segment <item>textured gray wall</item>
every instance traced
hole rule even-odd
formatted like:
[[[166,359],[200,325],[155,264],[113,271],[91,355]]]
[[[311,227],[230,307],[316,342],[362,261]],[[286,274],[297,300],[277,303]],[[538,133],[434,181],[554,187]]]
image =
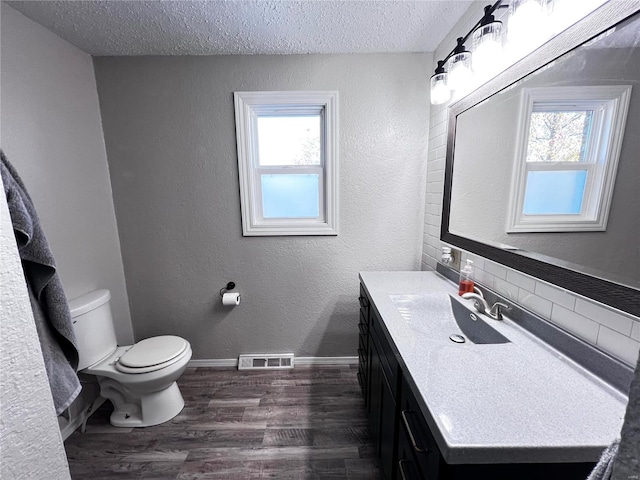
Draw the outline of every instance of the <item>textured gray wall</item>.
[[[56,260],[60,276],[68,298],[73,298],[97,288],[109,288],[112,293],[112,303],[118,340],[123,343],[131,342],[133,336],[101,124],[96,86],[91,57],[2,2],[1,101],[2,147],[24,181],[34,202]]]
[[[2,330],[0,337],[0,412],[1,423],[0,448],[0,479],[27,479],[40,480],[57,479],[64,480],[70,478],[64,447],[57,422],[52,398],[18,252],[5,197],[0,194],[0,323]]]
[[[358,272],[362,270],[418,270],[420,262],[429,104],[427,88],[431,55],[419,54],[383,54],[373,55],[172,57],[100,57],[94,61],[117,217],[136,339],[162,334],[179,334],[193,343],[195,359],[232,358],[243,352],[292,352],[299,356],[356,356],[358,311]],[[340,234],[336,237],[242,237],[233,102],[233,92],[253,90],[339,90],[340,99]],[[232,279],[243,296],[240,307],[222,308],[218,291]]]

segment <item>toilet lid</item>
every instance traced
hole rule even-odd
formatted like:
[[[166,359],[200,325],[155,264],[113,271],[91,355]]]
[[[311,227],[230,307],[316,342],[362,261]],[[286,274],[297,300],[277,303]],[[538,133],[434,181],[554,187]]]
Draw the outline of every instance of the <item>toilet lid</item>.
[[[183,353],[189,345],[187,341],[180,337],[174,336],[159,336],[142,340],[134,345],[134,346],[121,356],[118,363],[127,367],[134,368],[142,368],[162,364],[168,362]]]

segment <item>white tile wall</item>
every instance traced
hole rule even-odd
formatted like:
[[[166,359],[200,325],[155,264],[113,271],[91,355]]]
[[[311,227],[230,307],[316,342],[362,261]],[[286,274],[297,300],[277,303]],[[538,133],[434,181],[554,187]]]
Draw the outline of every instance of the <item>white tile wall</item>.
[[[599,326],[597,322],[587,319],[574,312],[557,305],[553,305],[550,321],[572,333],[592,344],[596,344],[599,328]]]
[[[608,328],[604,326],[600,326],[598,335],[597,344],[599,347],[624,361],[630,364],[635,364],[638,358],[638,348],[639,342]]]
[[[640,319],[582,297],[478,256],[464,252],[463,259],[470,258],[474,260],[477,281],[503,294],[528,309],[628,364],[635,366],[640,348]],[[431,109],[427,167],[427,177],[422,266],[424,270],[435,269],[436,262],[440,257],[442,244],[439,239],[441,214],[447,127],[447,105],[436,106],[432,105]],[[444,58],[455,45],[455,38],[466,33],[480,17],[486,1],[476,1],[434,53],[434,70],[438,59]]]

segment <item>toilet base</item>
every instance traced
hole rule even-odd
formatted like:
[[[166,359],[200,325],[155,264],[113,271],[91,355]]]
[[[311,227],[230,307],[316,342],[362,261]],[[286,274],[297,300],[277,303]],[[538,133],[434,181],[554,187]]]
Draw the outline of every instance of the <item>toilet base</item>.
[[[171,420],[181,412],[184,406],[184,401],[178,386],[175,381],[166,388],[157,392],[142,394],[138,396],[112,379],[104,377],[98,377],[101,390],[101,396],[111,401],[115,407],[110,419],[111,425],[118,427],[144,427],[157,425]]]

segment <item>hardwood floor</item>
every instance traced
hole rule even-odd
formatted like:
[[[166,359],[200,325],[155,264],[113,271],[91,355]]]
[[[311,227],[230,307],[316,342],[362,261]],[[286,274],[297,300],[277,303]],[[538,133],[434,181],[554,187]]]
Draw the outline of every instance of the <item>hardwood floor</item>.
[[[303,367],[291,370],[245,371],[240,372],[235,369],[189,368],[178,382],[185,400],[185,409],[171,421],[158,426],[133,429],[111,427],[108,420],[111,408],[101,408],[90,418],[85,435],[76,430],[65,443],[72,479],[148,478],[163,479],[222,479],[235,480],[258,479],[378,479],[379,473],[374,455],[363,401],[357,381],[355,367]]]

